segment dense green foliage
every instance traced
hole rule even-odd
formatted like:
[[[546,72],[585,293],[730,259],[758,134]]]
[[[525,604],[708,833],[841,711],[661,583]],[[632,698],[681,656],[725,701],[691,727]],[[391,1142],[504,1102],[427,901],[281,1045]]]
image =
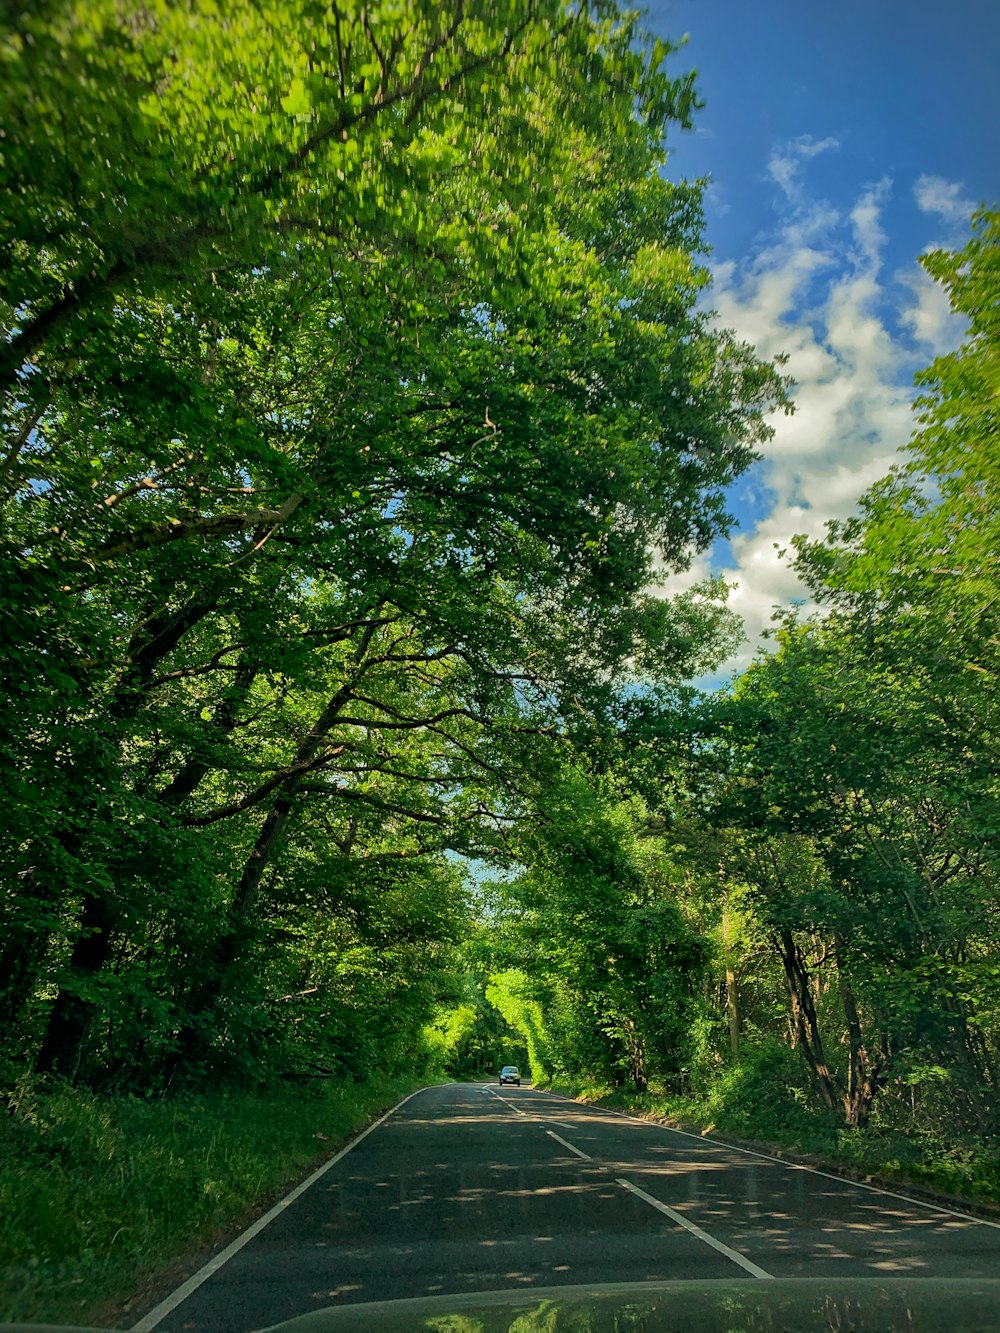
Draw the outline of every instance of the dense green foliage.
[[[844,1147],[883,1133],[992,1160],[1000,1088],[997,588],[998,214],[983,213],[964,252],[924,257],[970,325],[965,345],[926,370],[909,456],[824,543],[797,543],[797,560],[826,614],[781,628],[777,648],[717,697],[684,685],[723,659],[740,634],[717,582],[672,599],[657,595],[656,569],[679,570],[730,526],[724,490],[753,460],[788,385],[706,312],[699,185],[670,180],[666,143],[697,109],[692,77],[667,73],[674,53],[610,0],[494,0],[317,6],[306,0],[48,1],[0,19],[0,563],[0,1085],[29,1174],[4,1181],[16,1203],[31,1193],[31,1163],[79,1173],[108,1162],[129,1183],[119,1143],[148,1117],[208,1115],[219,1091],[330,1079],[330,1098],[372,1077],[494,1075],[498,1063],[524,1063],[534,1076],[671,1097],[717,1120]],[[112,1231],[93,1240],[97,1256],[161,1241]],[[170,1243],[213,1222],[210,1188]],[[66,1257],[91,1243],[66,1210]],[[167,1177],[187,1178],[167,1148]]]
[[[857,518],[831,527],[826,542],[796,542],[798,566],[825,609],[809,621],[786,614],[771,651],[717,696],[651,689],[622,700],[619,743],[593,762],[589,792],[574,792],[552,824],[552,843],[521,854],[529,870],[497,890],[493,1000],[526,1038],[536,1076],[590,1091],[613,1089],[634,1103],[649,1085],[655,1107],[740,1134],[842,1156],[869,1169],[900,1170],[947,1188],[994,1193],[998,1174],[1000,1063],[1000,773],[996,758],[997,604],[998,311],[1000,307],[1000,214],[982,213],[963,252],[924,258],[969,324],[964,344],[918,377],[917,428],[899,467],[863,498]]]
[[[733,800],[772,859],[767,869],[758,854],[753,882],[768,899],[771,928],[784,932],[788,987],[833,997],[813,1016],[801,1011],[799,1035],[822,1091],[843,1103],[847,1123],[864,1125],[877,1096],[907,1103],[915,1120],[995,1134],[1000,1030],[997,1020],[1000,792],[993,734],[993,700],[998,632],[996,613],[997,320],[1000,309],[1000,215],[983,213],[963,253],[929,255],[924,264],[947,287],[954,309],[969,320],[964,345],[918,377],[917,427],[904,463],[864,498],[858,518],[832,527],[826,544],[798,543],[799,566],[831,610],[823,621],[785,629],[778,654],[750,672],[735,694],[731,736],[744,781]],[[823,1032],[827,1024],[845,1052],[839,1068],[824,1072]]]
[[[670,604],[651,596],[653,559],[675,568],[727,526],[721,490],[751,459],[782,380],[701,312],[699,188],[666,180],[664,135],[693,111],[692,79],[664,72],[669,51],[611,3],[563,7],[554,0],[321,7],[293,0],[186,6],[67,0],[16,12],[3,32],[2,246],[3,560],[2,905],[0,1043],[9,1066],[142,1093],[202,1076],[253,1078],[313,1067],[349,1077],[413,1067],[439,1003],[455,988],[447,952],[465,928],[465,892],[450,853],[503,856],[509,831],[531,814],[636,671],[662,680],[699,669],[732,631],[713,587]]]
[[[545,810],[521,854],[529,869],[514,879],[492,885],[486,901],[492,927],[488,943],[479,943],[495,967],[486,995],[524,1039],[534,1079],[584,1074],[600,1082],[617,1083],[627,1080],[641,1090],[651,1080],[674,1076],[685,1066],[696,1009],[695,992],[709,951],[686,918],[663,874],[662,857],[635,836],[644,814],[636,803],[604,802],[579,779],[565,785]]]

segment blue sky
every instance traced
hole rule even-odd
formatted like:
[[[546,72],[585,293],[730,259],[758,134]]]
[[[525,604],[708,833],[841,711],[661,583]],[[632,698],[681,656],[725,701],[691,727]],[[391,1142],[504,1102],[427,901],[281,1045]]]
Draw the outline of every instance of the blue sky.
[[[821,535],[825,520],[850,513],[863,490],[888,470],[911,431],[912,373],[958,341],[962,330],[916,260],[930,245],[962,246],[973,206],[1000,203],[1000,0],[954,0],[948,5],[921,0],[796,0],[651,0],[647,21],[652,30],[674,41],[689,33],[689,44],[673,58],[676,71],[696,67],[705,104],[692,133],[673,135],[669,175],[712,178],[706,199],[707,234],[715,280],[711,301],[721,319],[770,354],[785,351],[797,383],[795,417],[779,419],[766,457],[735,488],[730,502],[741,528],[671,587],[683,586],[712,567],[738,584],[730,600],[747,624],[748,645],[727,670],[743,667],[757,647],[773,607],[805,594],[775,549],[797,532]]]

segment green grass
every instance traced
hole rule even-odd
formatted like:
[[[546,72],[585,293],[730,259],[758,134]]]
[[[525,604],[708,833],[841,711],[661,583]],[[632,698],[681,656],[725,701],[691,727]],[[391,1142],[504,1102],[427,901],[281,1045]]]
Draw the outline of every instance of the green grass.
[[[112,1303],[123,1299],[165,1264],[248,1220],[276,1195],[416,1085],[411,1079],[385,1079],[363,1084],[334,1084],[175,1098],[156,1102],[96,1096],[69,1088],[50,1093],[22,1092],[12,1115],[0,1117],[0,1321],[96,1322]]]

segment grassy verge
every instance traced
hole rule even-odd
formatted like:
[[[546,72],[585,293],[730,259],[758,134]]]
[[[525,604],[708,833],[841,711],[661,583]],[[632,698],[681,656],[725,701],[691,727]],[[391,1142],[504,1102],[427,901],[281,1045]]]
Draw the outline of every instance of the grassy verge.
[[[643,1094],[584,1083],[560,1081],[546,1085],[550,1090],[590,1103],[665,1123],[692,1133],[709,1135],[779,1155],[798,1158],[853,1178],[905,1186],[927,1197],[972,1207],[991,1216],[1000,1215],[1000,1142],[971,1139],[957,1142],[926,1130],[877,1126],[858,1131],[841,1127],[835,1117],[807,1109],[790,1097],[754,1099],[742,1097],[737,1078],[725,1080],[704,1097],[680,1097],[653,1090]]]
[[[0,1320],[103,1323],[102,1312],[128,1295],[166,1263],[235,1229],[416,1085],[411,1079],[384,1080],[361,1084],[337,1084],[185,1097],[157,1102],[98,1097],[72,1089],[23,1096],[15,1114],[0,1118]]]

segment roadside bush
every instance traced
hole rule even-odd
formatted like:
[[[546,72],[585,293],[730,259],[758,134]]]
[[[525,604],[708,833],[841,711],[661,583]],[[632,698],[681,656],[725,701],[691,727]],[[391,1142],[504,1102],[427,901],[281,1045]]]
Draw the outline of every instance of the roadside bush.
[[[777,1137],[790,1146],[799,1146],[807,1150],[833,1150],[836,1146],[837,1114],[816,1107],[806,1083],[801,1061],[797,1054],[779,1041],[768,1041],[755,1048],[745,1049],[739,1062],[720,1070],[714,1079],[705,1099],[706,1112],[718,1128],[748,1139],[768,1140]]]

